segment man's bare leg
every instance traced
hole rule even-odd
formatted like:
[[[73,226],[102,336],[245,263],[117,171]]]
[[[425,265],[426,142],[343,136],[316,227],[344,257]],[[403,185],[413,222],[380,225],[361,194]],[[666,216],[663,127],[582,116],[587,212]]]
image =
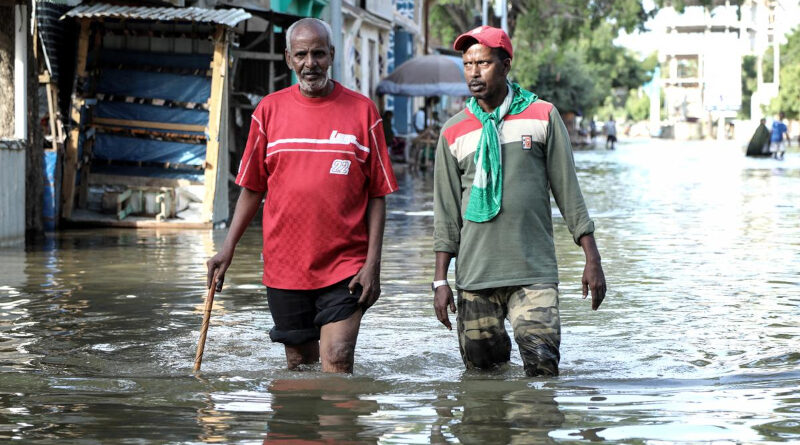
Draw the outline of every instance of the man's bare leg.
[[[323,325],[321,329],[321,337],[319,350],[322,363],[322,371],[336,373],[353,373],[354,353],[363,310],[359,309],[346,319]]]
[[[320,347],[318,341],[312,341],[299,345],[285,345],[285,351],[287,362],[287,366],[289,370],[295,370],[300,364],[310,364],[317,363],[320,358]]]

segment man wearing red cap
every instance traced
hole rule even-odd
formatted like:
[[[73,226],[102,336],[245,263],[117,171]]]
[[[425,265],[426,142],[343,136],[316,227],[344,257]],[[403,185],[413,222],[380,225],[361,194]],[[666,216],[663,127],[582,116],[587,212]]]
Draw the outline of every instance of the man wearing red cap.
[[[552,228],[550,197],[551,191],[575,242],[583,248],[586,260],[582,281],[584,298],[591,289],[593,310],[600,306],[606,293],[606,284],[593,234],[594,224],[587,211],[577,179],[568,133],[555,107],[507,80],[513,55],[511,40],[502,29],[483,26],[458,36],[453,47],[462,52],[466,81],[473,97],[468,100],[466,109],[451,118],[442,129],[437,150],[434,178],[434,249],[437,255],[433,286],[436,317],[451,330],[447,310],[456,311],[452,290],[446,279],[450,260],[456,256],[456,287],[458,291],[457,327],[461,354],[467,368],[491,369],[510,361],[511,342],[504,325],[505,317],[510,320],[527,375],[558,375],[560,335],[558,276]]]

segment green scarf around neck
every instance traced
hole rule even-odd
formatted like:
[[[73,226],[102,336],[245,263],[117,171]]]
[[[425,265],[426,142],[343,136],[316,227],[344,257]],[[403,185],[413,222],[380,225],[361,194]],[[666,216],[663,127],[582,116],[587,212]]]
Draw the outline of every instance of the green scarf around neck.
[[[473,222],[486,222],[494,218],[500,211],[502,199],[502,156],[498,128],[505,116],[519,114],[538,99],[537,95],[522,88],[516,83],[508,83],[509,92],[502,104],[490,113],[485,112],[474,97],[470,98],[467,103],[467,108],[482,123],[482,130],[474,158],[476,169],[464,218]]]

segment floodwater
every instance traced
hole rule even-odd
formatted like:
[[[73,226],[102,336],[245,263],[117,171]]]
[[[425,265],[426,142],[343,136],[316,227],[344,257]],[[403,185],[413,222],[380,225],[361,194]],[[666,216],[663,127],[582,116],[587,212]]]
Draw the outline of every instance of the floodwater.
[[[730,443],[800,442],[800,154],[792,151],[785,161],[743,158],[739,146],[710,143],[643,142],[622,144],[616,151],[597,150],[575,153],[584,192],[596,226],[610,294],[597,313],[579,296],[583,257],[560,220],[555,221],[561,275],[563,335],[561,377],[526,379],[515,350],[511,367],[496,373],[464,372],[454,331],[445,330],[433,316],[429,283],[433,275],[431,179],[399,173],[402,190],[390,197],[383,264],[383,297],[365,318],[359,339],[354,376],[328,376],[313,368],[300,372],[286,372],[282,348],[269,342],[267,333],[272,323],[260,279],[260,232],[252,227],[242,240],[223,292],[217,295],[201,376],[190,374],[205,294],[205,261],[223,241],[225,231],[90,230],[62,232],[26,249],[0,250],[0,440],[18,439],[25,443],[383,443],[652,443],[699,442]]]

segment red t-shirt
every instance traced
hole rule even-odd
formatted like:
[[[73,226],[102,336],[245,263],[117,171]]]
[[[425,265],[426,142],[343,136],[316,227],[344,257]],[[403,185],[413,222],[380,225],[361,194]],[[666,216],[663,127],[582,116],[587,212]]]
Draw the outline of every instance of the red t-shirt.
[[[270,287],[284,289],[318,289],[333,284],[357,273],[365,262],[368,245],[366,214],[368,199],[387,195],[397,189],[383,134],[382,121],[372,101],[335,83],[334,91],[326,97],[309,98],[302,95],[297,84],[264,97],[253,113],[248,141],[240,165],[236,181],[238,185],[259,192],[267,191],[263,214],[263,246],[264,268],[263,283]]]

